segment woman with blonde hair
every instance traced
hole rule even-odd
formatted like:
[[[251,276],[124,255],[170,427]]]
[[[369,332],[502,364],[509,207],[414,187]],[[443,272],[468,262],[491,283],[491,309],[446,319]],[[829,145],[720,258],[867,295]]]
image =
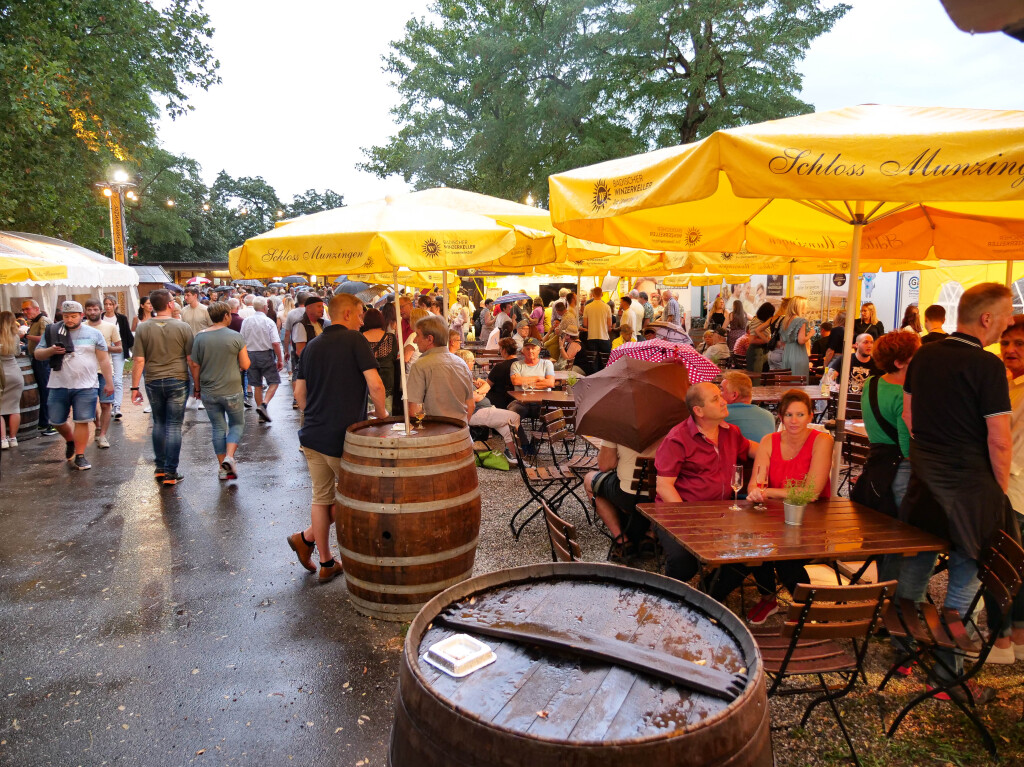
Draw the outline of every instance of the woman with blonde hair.
[[[13,313],[9,311],[2,311],[0,315],[0,449],[18,446],[17,435],[21,423],[20,401],[24,386],[23,373],[17,362],[16,357],[20,351],[20,337],[18,331],[18,324]],[[4,425],[5,420],[8,428],[5,432]]]
[[[860,318],[855,321],[853,337],[854,340],[864,333],[870,334],[876,340],[886,333],[883,322],[878,320],[876,308],[872,302],[867,302],[862,305]]]
[[[470,320],[469,299],[468,295],[460,292],[457,296],[456,301],[451,307],[449,320],[450,322],[450,329],[459,333],[461,343],[465,343],[466,327]]]
[[[790,301],[780,327],[780,338],[785,344],[782,361],[782,368],[791,370],[793,375],[809,376],[809,358],[807,344],[809,337],[807,322],[803,315],[806,310],[806,297],[796,296]]]
[[[724,301],[720,293],[715,299],[709,312],[708,321],[707,326],[724,326],[726,322],[725,309]]]

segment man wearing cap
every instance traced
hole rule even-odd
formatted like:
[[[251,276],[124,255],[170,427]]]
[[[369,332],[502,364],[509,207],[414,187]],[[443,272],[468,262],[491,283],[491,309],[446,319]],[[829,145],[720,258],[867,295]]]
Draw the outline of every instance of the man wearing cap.
[[[717,365],[723,365],[729,361],[731,351],[727,343],[727,337],[723,327],[714,324],[709,330],[710,336],[708,347],[703,351],[703,356]]]
[[[307,296],[304,308],[304,314],[293,324],[291,339],[292,345],[295,351],[295,357],[300,358],[303,350],[308,342],[322,333],[324,328],[323,320],[324,308],[323,299],[313,293]]]
[[[516,391],[539,390],[550,390],[554,385],[554,372],[553,363],[548,359],[540,359],[540,342],[533,338],[525,340],[522,352],[524,360],[514,362],[511,367],[510,374],[510,379]],[[540,403],[528,404],[512,401],[507,408],[523,417],[532,417],[540,413]]]
[[[33,354],[37,360],[48,361],[50,370],[47,404],[49,423],[57,425],[57,429],[66,442],[66,458],[76,470],[87,470],[92,467],[83,454],[89,437],[89,423],[96,418],[98,374],[102,373],[104,378],[103,393],[108,397],[112,396],[114,388],[111,360],[102,334],[96,329],[83,325],[84,313],[82,305],[75,301],[64,301],[61,307],[62,321],[47,326]],[[69,415],[73,415],[74,430],[67,423]]]
[[[526,320],[521,320],[517,326],[517,333],[513,336],[519,350],[522,351],[524,343],[527,339],[531,337],[531,330],[529,322]]]
[[[155,458],[154,478],[166,487],[173,487],[185,478],[178,471],[182,427],[188,385],[190,358],[194,337],[191,327],[181,320],[173,319],[173,302],[168,290],[157,290],[149,295],[156,316],[141,323],[137,329],[133,354],[132,385],[132,403],[139,406],[144,401],[138,386],[143,374],[153,417],[152,440]]]
[[[97,298],[90,298],[85,303],[84,307],[88,326],[97,330],[103,335],[108,353],[112,355],[121,354],[123,347],[118,325],[102,322],[102,304]],[[105,384],[105,378],[100,374],[97,389],[99,405],[99,414],[95,436],[95,442],[99,448],[110,448],[108,433],[114,402],[114,394],[106,395],[103,391]],[[114,384],[116,393],[117,386],[115,380]]]

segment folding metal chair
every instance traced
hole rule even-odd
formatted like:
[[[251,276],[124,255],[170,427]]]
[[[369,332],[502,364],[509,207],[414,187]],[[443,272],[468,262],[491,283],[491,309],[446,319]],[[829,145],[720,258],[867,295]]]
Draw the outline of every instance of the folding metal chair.
[[[805,709],[800,723],[804,727],[815,707],[822,703],[828,703],[839,726],[855,763],[860,764],[850,736],[836,702],[852,690],[861,676],[869,639],[896,589],[896,580],[870,585],[820,586],[801,584],[797,586],[784,623],[775,633],[754,631],[770,682],[768,697],[820,693]],[[792,676],[814,676],[819,684],[813,686],[783,687],[783,681]],[[837,674],[843,682],[837,686],[828,686],[824,674]],[[844,646],[843,641],[849,641],[850,650]]]
[[[513,514],[510,520],[510,527],[517,541],[524,527],[542,512],[541,502],[546,502],[552,509],[558,509],[563,501],[570,495],[579,503],[589,523],[589,511],[575,491],[582,485],[582,480],[571,471],[557,466],[527,466],[525,454],[517,430],[512,430],[513,444],[516,454],[519,473],[530,496]],[[536,507],[528,518],[517,526],[517,518],[536,504]]]
[[[865,437],[847,432],[845,431],[841,448],[842,476],[839,486],[836,490],[837,496],[845,484],[848,492],[852,489],[854,469],[863,467],[867,460],[870,450],[870,441]]]
[[[581,547],[578,542],[575,526],[558,516],[545,502],[541,500],[541,507],[545,516],[552,555],[552,561],[559,561],[568,562],[579,561],[582,557]]]
[[[900,653],[880,685],[879,690],[884,688],[900,666],[916,661],[928,672],[932,687],[912,699],[898,714],[887,732],[887,737],[892,737],[908,713],[922,702],[943,693],[965,714],[978,731],[990,753],[996,755],[996,745],[990,733],[973,710],[976,702],[968,683],[982,668],[998,636],[998,630],[990,630],[988,640],[971,638],[982,636],[973,617],[980,600],[985,596],[997,605],[1003,616],[1008,616],[1014,599],[1024,580],[1024,549],[1005,533],[1000,530],[992,547],[985,552],[979,562],[978,575],[981,585],[964,618],[954,610],[938,608],[929,602],[917,604],[910,600],[901,600],[891,605],[884,615],[884,623],[891,636],[903,639],[904,652]],[[961,660],[961,672],[957,672],[935,652],[943,650]],[[941,667],[950,682],[938,682],[934,672]]]

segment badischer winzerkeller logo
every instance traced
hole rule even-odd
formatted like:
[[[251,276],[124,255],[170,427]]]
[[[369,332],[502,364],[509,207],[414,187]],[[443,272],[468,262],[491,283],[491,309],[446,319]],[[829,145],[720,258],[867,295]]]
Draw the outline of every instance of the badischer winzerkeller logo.
[[[593,193],[592,206],[594,211],[600,211],[610,202],[612,194],[610,186],[606,180],[600,180],[595,183]]]
[[[425,240],[422,246],[422,253],[429,258],[436,259],[441,254],[442,248],[439,242],[435,238],[430,238]]]
[[[735,254],[730,252],[721,252],[720,255],[723,261],[729,261],[733,258]],[[699,237],[699,232],[698,235]]]
[[[697,245],[702,239],[702,234],[699,228],[695,226],[693,226],[687,229],[685,239],[686,245],[691,247]]]

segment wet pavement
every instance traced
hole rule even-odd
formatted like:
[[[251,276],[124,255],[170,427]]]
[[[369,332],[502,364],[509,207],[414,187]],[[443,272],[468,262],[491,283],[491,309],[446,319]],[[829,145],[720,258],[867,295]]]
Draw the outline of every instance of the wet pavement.
[[[285,385],[269,408],[275,422],[262,426],[248,410],[236,482],[218,482],[206,414],[187,412],[180,470],[187,478],[175,489],[162,489],[153,481],[148,419],[139,407],[125,406],[126,418],[110,427],[111,450],[88,449],[92,471],[69,471],[61,438],[35,439],[3,452],[0,502],[0,764],[39,765],[287,764],[291,761],[317,764],[384,765],[403,626],[362,617],[348,603],[343,577],[322,586],[298,564],[283,538],[309,523],[308,477],[295,432],[298,420]]]

